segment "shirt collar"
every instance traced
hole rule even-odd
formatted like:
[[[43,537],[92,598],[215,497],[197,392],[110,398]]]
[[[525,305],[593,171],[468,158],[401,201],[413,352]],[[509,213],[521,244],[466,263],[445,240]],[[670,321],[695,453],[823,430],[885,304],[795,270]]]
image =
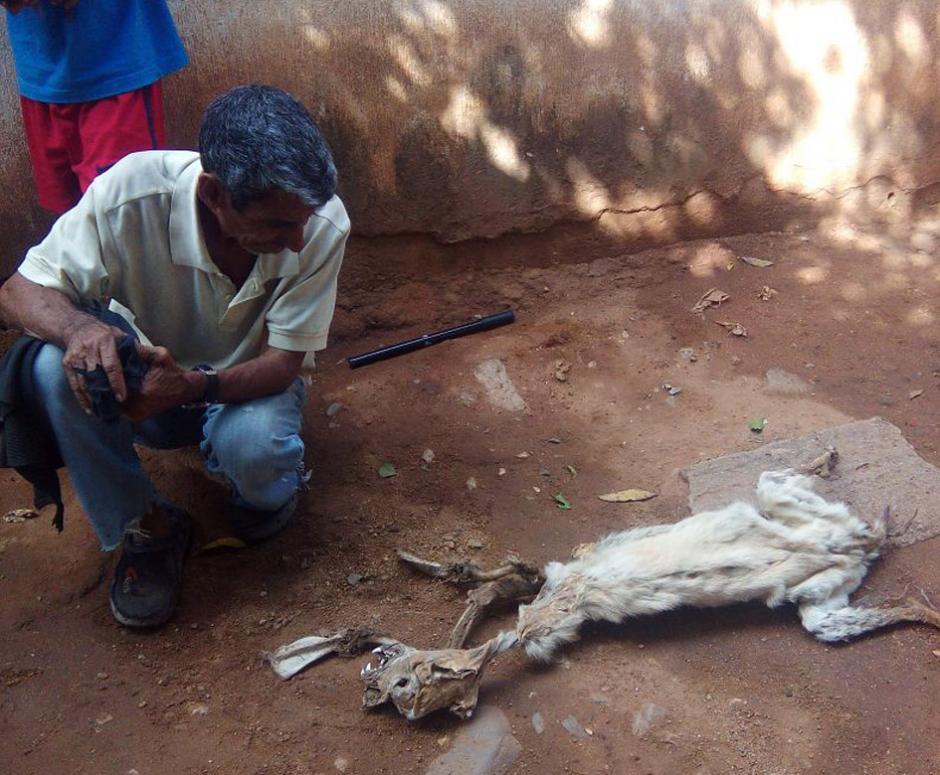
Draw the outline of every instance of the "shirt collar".
[[[169,240],[171,261],[176,265],[193,267],[207,273],[219,275],[223,274],[211,259],[204,240],[198,212],[197,183],[202,170],[200,159],[196,155],[180,174],[172,194],[169,218]],[[259,274],[262,283],[272,279],[293,276],[299,274],[299,260],[297,254],[288,249],[276,254],[259,254],[252,274]]]

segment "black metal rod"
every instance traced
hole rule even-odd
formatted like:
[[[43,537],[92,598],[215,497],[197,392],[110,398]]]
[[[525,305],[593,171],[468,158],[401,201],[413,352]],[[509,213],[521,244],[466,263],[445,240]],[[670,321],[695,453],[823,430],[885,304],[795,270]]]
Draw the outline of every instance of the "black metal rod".
[[[365,353],[347,358],[350,368],[357,368],[395,357],[448,340],[479,332],[488,330],[512,323],[515,319],[513,310],[509,309],[480,319],[439,331],[430,333]]]

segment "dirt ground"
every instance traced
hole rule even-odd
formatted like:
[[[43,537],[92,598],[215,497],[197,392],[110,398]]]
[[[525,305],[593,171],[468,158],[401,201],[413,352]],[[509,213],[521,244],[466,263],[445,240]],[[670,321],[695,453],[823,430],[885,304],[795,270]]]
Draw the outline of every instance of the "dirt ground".
[[[495,564],[511,550],[537,562],[567,558],[572,547],[615,529],[676,519],[689,513],[678,469],[704,459],[858,418],[879,415],[896,424],[925,460],[940,464],[940,342],[935,223],[924,221],[904,230],[872,223],[864,229],[833,222],[808,231],[695,242],[623,256],[598,255],[588,242],[575,252],[565,236],[476,245],[476,263],[410,239],[353,244],[331,347],[321,357],[308,402],[305,435],[313,477],[294,526],[262,547],[201,553],[188,561],[182,607],[163,632],[130,633],[112,622],[106,599],[113,559],[103,555],[70,494],[64,535],[57,535],[44,518],[0,526],[0,721],[0,770],[9,773],[422,773],[459,735],[463,722],[443,714],[410,725],[391,710],[367,714],[360,709],[359,661],[331,660],[286,683],[277,680],[258,654],[306,634],[355,625],[376,625],[419,647],[440,645],[462,608],[462,592],[415,576],[396,562],[395,547],[446,560],[467,556]],[[940,632],[902,627],[841,647],[824,646],[803,632],[793,610],[747,606],[712,611],[687,611],[588,631],[558,666],[533,667],[514,651],[500,658],[485,678],[479,703],[505,712],[522,749],[512,773],[758,773],[940,773],[940,716],[934,707],[940,668]],[[196,514],[203,543],[224,533],[225,493],[171,453],[145,457],[160,488]],[[517,312],[516,324],[353,372],[340,360],[346,356],[508,306]],[[940,538],[891,552],[868,575],[867,590],[886,595],[922,588],[940,602]],[[527,408],[514,412],[494,406],[474,374],[478,363],[500,358]],[[13,473],[4,471],[0,512],[29,504],[30,491]],[[659,496],[639,504],[603,504],[596,495],[628,487],[655,490]],[[689,309],[712,286],[731,294],[727,304],[698,316]],[[772,367],[804,380],[805,392],[781,392],[765,379]],[[580,740],[560,725],[570,715],[592,733]],[[749,336],[735,338],[714,321],[741,322]],[[769,419],[761,437],[747,427],[759,415]],[[771,267],[747,266],[741,256],[773,260]],[[376,470],[389,461],[398,476],[381,479]],[[571,366],[563,383],[555,377],[559,360]],[[540,735],[530,719],[538,711],[546,724]],[[552,496],[561,492],[572,509],[559,509]],[[763,285],[777,290],[766,302],[758,297]],[[662,388],[666,383],[683,389],[672,398]]]

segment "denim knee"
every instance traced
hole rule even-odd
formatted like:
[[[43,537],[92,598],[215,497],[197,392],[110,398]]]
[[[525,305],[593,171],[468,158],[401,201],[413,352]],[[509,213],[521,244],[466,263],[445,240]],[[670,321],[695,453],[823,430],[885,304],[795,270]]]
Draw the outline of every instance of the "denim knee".
[[[33,365],[33,377],[36,388],[43,398],[46,405],[47,411],[51,409],[50,402],[72,401],[78,406],[68,382],[62,362],[64,355],[63,351],[54,345],[47,343],[40,348]]]
[[[284,505],[300,486],[304,446],[300,433],[303,390],[293,388],[280,396],[233,405],[213,407],[205,423],[202,447],[210,472],[223,474],[232,485],[236,504],[258,510],[275,510]]]
[[[214,444],[213,448],[221,470],[232,484],[239,504],[258,510],[273,510],[279,508],[290,499],[300,484],[300,467],[303,459],[304,445],[298,434],[264,440],[257,438],[246,443],[245,437],[235,438],[236,448],[227,448],[225,444],[220,448]]]

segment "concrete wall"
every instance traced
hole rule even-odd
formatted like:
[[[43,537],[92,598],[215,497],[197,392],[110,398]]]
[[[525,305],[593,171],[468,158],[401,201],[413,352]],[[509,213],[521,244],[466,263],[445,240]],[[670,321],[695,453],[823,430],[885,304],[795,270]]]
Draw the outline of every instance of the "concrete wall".
[[[424,232],[443,242],[546,229],[565,221],[592,222],[597,230],[627,248],[688,237],[775,227],[837,207],[900,201],[895,195],[926,187],[940,179],[937,3],[926,0],[357,0],[170,0],[193,62],[167,83],[168,130],[173,145],[192,146],[201,110],[212,96],[236,83],[252,81],[281,85],[305,101],[324,128],[337,156],[345,198],[360,236]],[[0,241],[3,265],[10,266],[43,223],[36,210],[21,133],[8,44],[0,34]]]

